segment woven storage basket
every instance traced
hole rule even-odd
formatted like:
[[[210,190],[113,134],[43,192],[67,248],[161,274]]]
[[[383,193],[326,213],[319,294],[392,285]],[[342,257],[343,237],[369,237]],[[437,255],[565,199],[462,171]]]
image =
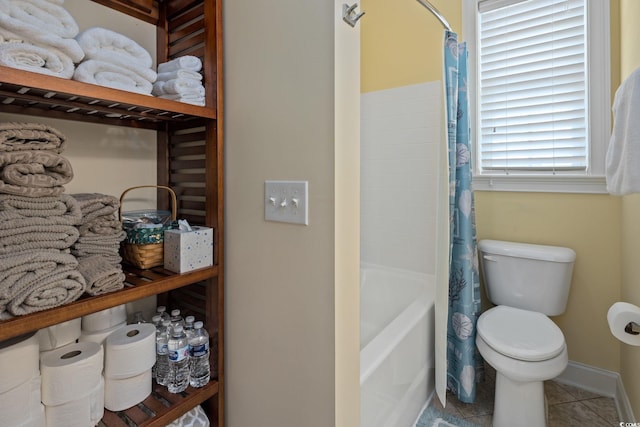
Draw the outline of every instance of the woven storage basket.
[[[158,266],[163,265],[164,261],[164,242],[161,236],[158,243],[149,243],[145,244],[131,243],[126,240],[121,244],[122,254],[123,259],[128,263],[136,267],[143,269],[147,269]],[[143,188],[156,188],[166,190],[169,192],[171,199],[171,220],[175,223],[177,212],[177,199],[175,193],[171,188],[164,186],[145,185],[141,186],[132,187],[124,191],[120,197],[119,218],[122,223],[123,217],[123,204],[125,196],[130,191]],[[162,232],[168,227],[164,227],[161,232]]]

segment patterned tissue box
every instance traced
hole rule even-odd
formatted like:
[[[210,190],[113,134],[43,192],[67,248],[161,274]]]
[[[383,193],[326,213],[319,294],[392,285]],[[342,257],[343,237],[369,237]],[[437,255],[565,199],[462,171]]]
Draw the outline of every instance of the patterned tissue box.
[[[202,268],[211,266],[213,263],[213,229],[208,227],[195,226],[191,226],[191,231],[176,229],[166,230],[164,236],[164,268],[177,273],[183,273]]]

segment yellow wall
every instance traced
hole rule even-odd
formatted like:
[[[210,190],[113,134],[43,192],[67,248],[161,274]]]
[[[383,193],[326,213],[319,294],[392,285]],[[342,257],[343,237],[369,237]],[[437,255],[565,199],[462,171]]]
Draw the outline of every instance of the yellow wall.
[[[640,196],[636,194],[622,197],[622,249],[623,259],[621,300],[640,306],[640,264],[636,256],[640,253],[640,224],[638,220],[640,216]],[[640,51],[637,47],[637,41],[640,36],[640,29],[636,23],[640,15],[640,2],[633,0],[620,0],[621,15],[620,28],[621,52],[621,62],[620,75],[622,80],[640,65]],[[623,344],[621,354],[621,374],[624,380],[625,389],[629,397],[635,415],[640,417],[640,347],[633,347]]]
[[[478,237],[560,245],[573,248],[577,254],[570,297],[566,313],[554,319],[565,333],[571,360],[608,370],[620,371],[620,345],[610,334],[606,318],[607,308],[621,297],[621,227],[622,204],[620,198],[601,195],[538,193],[476,192],[476,211]],[[362,27],[362,91],[365,92],[442,79],[442,27],[430,13],[415,1],[393,2],[382,0],[363,0],[363,7],[369,14]],[[432,2],[445,16],[455,31],[461,32],[461,1],[440,0]],[[612,54],[613,74],[618,71],[618,2],[613,0],[612,25]],[[633,211],[634,218],[640,217],[640,201]],[[619,81],[615,73],[611,87],[616,88]],[[636,6],[640,5],[636,0],[626,0]]]

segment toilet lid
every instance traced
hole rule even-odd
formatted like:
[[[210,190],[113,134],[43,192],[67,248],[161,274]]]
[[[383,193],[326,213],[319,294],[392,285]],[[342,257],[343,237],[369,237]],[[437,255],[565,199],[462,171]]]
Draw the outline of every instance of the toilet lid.
[[[549,359],[561,353],[565,345],[564,337],[558,326],[545,315],[541,313],[504,306],[497,306],[483,313],[478,320],[477,333],[488,345],[496,351],[506,356],[525,361],[540,361]]]

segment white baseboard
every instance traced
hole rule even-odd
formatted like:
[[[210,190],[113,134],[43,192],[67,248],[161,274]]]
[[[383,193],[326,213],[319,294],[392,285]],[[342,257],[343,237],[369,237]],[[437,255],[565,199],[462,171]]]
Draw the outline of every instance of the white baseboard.
[[[564,372],[553,380],[573,386],[604,396],[614,398],[620,417],[620,421],[632,423],[636,421],[619,373],[598,368],[572,361],[569,361],[568,365]]]

